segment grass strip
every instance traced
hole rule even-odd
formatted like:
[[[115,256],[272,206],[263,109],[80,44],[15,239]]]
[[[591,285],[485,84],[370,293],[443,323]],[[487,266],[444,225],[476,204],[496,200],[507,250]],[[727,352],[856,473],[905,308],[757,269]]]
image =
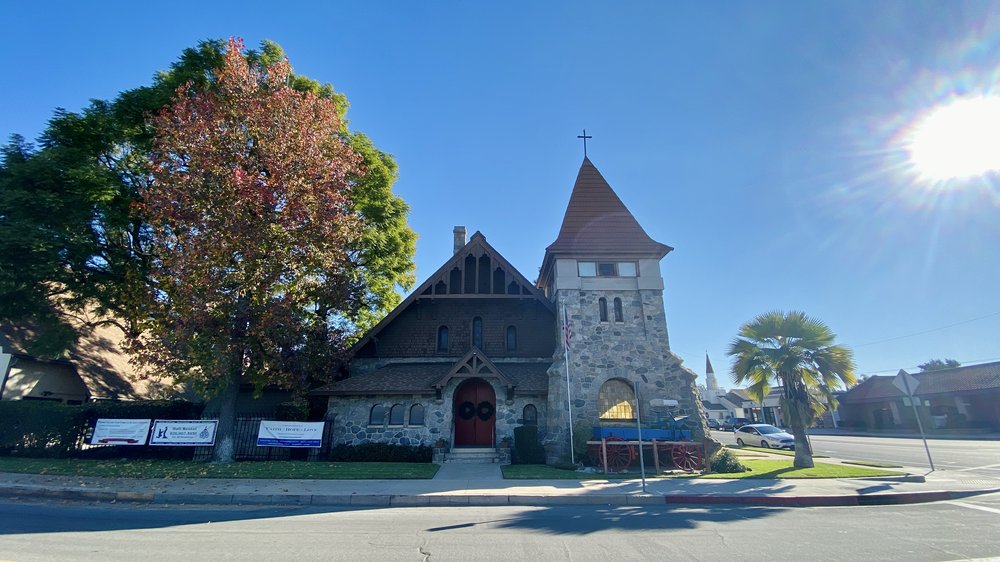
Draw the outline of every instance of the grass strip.
[[[744,446],[743,447],[736,446],[727,448],[733,451],[740,450],[769,453],[777,455],[794,457],[795,452],[783,449],[767,448]],[[829,458],[827,455],[813,454],[813,458]]]
[[[845,464],[856,465],[879,468],[902,468],[902,466],[889,463],[884,463],[872,461],[841,461]]]
[[[165,478],[234,478],[257,479],[336,479],[351,480],[374,479],[429,479],[435,475],[440,466],[432,463],[326,462],[283,461],[244,461],[225,464],[172,460],[102,460],[7,458],[0,457],[0,472],[74,476],[160,479]]]
[[[801,469],[792,467],[792,460],[776,459],[748,459],[740,461],[752,471],[741,473],[715,473],[701,476],[707,479],[797,479],[820,478],[854,478],[884,476],[898,476],[899,472],[828,463],[817,462],[813,468]]]
[[[761,454],[736,448],[729,448],[728,451],[735,456],[742,458],[749,457],[766,458],[766,455]]]

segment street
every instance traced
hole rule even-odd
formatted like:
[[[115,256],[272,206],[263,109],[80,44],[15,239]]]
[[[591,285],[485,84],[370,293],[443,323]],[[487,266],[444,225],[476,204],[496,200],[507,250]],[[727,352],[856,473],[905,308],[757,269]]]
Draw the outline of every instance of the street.
[[[896,464],[906,467],[930,470],[922,439],[875,437],[820,435],[810,435],[814,453],[849,460],[865,460]],[[954,471],[956,476],[1000,478],[1000,440],[965,440],[927,439],[937,471]],[[712,431],[711,436],[726,445],[736,445],[732,431]]]
[[[602,506],[321,509],[313,508],[198,508],[0,502],[0,558],[12,560],[381,560],[520,560],[773,560],[865,560],[936,561],[1000,556],[1000,534],[990,531],[1000,525],[1000,493],[953,502],[899,506],[837,508],[777,508],[734,506],[634,507]]]

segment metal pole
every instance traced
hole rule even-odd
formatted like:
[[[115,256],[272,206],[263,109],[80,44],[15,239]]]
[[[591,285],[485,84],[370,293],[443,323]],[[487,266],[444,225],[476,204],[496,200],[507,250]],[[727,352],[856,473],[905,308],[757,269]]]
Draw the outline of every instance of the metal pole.
[[[573,424],[572,403],[570,382],[569,365],[570,359],[568,314],[566,305],[564,303],[564,336],[565,364],[567,391],[567,401],[569,420],[569,431],[571,455],[571,463],[575,465],[575,448],[573,430]]]
[[[646,491],[646,481],[644,465],[644,461],[643,446],[641,432],[640,404],[638,394],[637,383],[633,380],[633,385],[636,403],[636,412],[637,428],[639,447],[640,466],[642,483],[642,490],[644,494]]]
[[[935,471],[934,465],[919,414],[916,404],[916,400],[911,391],[910,388],[907,377],[902,377],[908,395],[911,403],[925,449],[931,469],[931,471]]]

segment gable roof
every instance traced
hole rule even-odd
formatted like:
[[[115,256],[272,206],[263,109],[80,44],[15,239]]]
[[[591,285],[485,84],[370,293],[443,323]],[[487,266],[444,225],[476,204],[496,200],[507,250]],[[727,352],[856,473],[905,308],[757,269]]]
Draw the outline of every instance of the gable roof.
[[[480,350],[473,345],[469,352],[452,366],[444,377],[434,383],[435,388],[442,388],[453,378],[467,378],[487,376],[492,376],[497,378],[508,388],[515,386],[514,382],[503,374],[501,370]]]
[[[651,254],[661,258],[671,251],[671,247],[651,239],[590,160],[585,157],[574,185],[557,239],[546,248],[546,252],[559,253],[585,253],[598,254],[604,252],[615,254],[626,253]]]
[[[714,403],[706,400],[702,400],[703,409],[717,411],[724,411],[728,409],[720,403]]]
[[[348,355],[352,357],[416,300],[423,297],[432,298],[436,293],[437,285],[450,283],[449,274],[455,268],[463,269],[465,258],[471,255],[487,256],[497,263],[499,267],[512,277],[511,285],[517,287],[517,293],[468,293],[449,291],[449,295],[463,294],[491,296],[501,298],[515,295],[519,298],[531,298],[537,300],[554,313],[555,305],[531,282],[526,279],[513,265],[488,243],[484,235],[477,230],[468,242],[437,270],[431,275],[384,318],[377,324],[365,333],[363,337],[351,347]]]
[[[966,392],[1000,390],[1000,362],[993,362],[941,370],[915,373],[913,375],[919,383],[914,394],[921,396]],[[849,403],[902,398],[905,394],[891,383],[896,376],[875,375],[870,377],[861,383],[845,392],[839,398],[840,402]]]
[[[67,316],[68,321],[80,334],[78,340],[72,344],[64,357],[51,359],[35,357],[29,353],[27,344],[36,335],[36,327],[29,322],[15,324],[7,322],[0,324],[0,347],[24,360],[45,363],[55,363],[70,366],[86,387],[90,399],[118,399],[125,400],[170,397],[185,393],[172,378],[157,376],[145,369],[135,367],[130,361],[131,357],[120,346],[126,335],[120,328],[112,323],[100,322],[101,318],[91,311],[84,311],[75,316]]]
[[[442,380],[456,364],[449,362],[424,362],[416,363],[400,362],[387,364],[373,371],[347,378],[311,392],[314,395],[352,396],[373,395],[434,395],[436,391],[435,384]],[[548,372],[552,362],[495,362],[494,367],[504,375],[505,385],[514,388],[518,394],[545,395],[548,389]]]

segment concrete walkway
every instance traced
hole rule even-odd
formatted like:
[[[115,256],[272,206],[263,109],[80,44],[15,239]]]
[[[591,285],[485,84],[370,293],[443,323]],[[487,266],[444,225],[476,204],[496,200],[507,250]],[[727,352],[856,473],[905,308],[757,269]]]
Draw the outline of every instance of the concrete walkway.
[[[362,506],[515,505],[600,504],[625,505],[673,504],[684,503],[713,504],[717,503],[785,506],[901,504],[952,499],[978,494],[1000,492],[1000,479],[964,479],[956,473],[932,473],[901,478],[756,480],[752,479],[649,479],[644,491],[640,480],[589,480],[502,480],[497,465],[463,465],[445,464],[433,479],[415,480],[358,480],[158,479],[90,478],[0,473],[0,497],[169,504]]]

